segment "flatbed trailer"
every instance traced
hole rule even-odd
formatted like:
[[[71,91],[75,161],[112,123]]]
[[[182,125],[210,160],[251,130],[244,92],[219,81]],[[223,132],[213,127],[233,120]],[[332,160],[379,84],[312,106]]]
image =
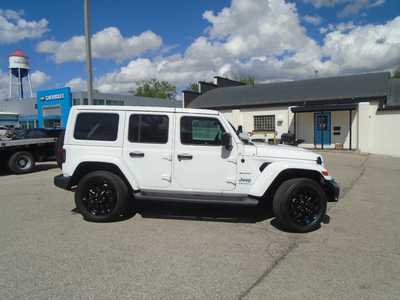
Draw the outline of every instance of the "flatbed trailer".
[[[48,160],[54,157],[57,138],[35,138],[31,139],[0,140],[0,165],[9,169],[13,174],[21,174],[31,172],[35,167],[36,162]]]

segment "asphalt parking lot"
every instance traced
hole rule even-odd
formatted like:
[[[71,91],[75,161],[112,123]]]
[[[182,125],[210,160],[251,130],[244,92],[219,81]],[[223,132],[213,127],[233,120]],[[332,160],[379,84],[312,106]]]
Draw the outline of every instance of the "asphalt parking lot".
[[[159,204],[155,207],[141,204],[138,213],[133,217],[120,222],[102,224],[85,222],[74,210],[73,194],[56,189],[52,183],[53,176],[61,172],[51,164],[41,165],[38,172],[24,176],[0,174],[0,299],[276,299],[305,299],[400,299],[400,159],[352,153],[324,153],[329,170],[337,179],[344,193],[339,203],[330,203],[328,212],[329,222],[313,233],[305,234],[286,233],[276,228],[270,214],[256,209],[230,208]]]

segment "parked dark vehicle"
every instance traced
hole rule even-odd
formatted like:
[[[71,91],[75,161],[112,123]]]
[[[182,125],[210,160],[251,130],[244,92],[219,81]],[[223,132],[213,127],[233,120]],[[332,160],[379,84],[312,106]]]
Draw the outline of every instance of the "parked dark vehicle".
[[[51,129],[35,128],[30,130],[18,129],[13,129],[12,136],[9,140],[0,141],[0,165],[2,165],[9,169],[13,174],[20,174],[32,172],[35,166],[36,162],[51,161],[57,159],[59,148],[57,143],[59,135],[64,131],[61,129]]]
[[[38,128],[33,128],[35,129],[30,129],[26,131],[24,138],[28,139],[37,138],[58,138],[58,137],[63,130],[61,129],[56,129]]]
[[[283,133],[281,136],[280,143],[283,144],[297,146],[305,141],[302,139],[296,139],[294,134],[289,132],[290,133]]]

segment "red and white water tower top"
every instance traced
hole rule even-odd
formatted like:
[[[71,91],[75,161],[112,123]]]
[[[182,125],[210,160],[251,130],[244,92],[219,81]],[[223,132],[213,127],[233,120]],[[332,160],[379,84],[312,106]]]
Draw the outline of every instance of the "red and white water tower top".
[[[16,50],[15,52],[9,55],[9,72],[10,80],[9,93],[10,99],[16,98],[23,99],[24,97],[24,85],[29,84],[30,96],[33,97],[32,87],[31,82],[30,73],[30,69],[28,56],[26,56],[22,50]]]

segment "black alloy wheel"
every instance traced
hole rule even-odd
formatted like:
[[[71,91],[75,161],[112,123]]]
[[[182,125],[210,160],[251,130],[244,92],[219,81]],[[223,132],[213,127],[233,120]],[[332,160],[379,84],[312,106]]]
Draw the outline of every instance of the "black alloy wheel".
[[[314,189],[310,188],[306,186],[300,188],[293,193],[291,198],[288,204],[288,208],[289,214],[293,221],[302,226],[308,226],[312,224],[318,220],[323,212],[322,209],[322,200]]]
[[[90,214],[94,216],[106,216],[110,215],[115,208],[116,204],[116,199],[117,195],[115,190],[111,183],[105,178],[93,178],[92,182],[89,182],[85,192],[82,199],[82,203]]]
[[[316,181],[310,178],[294,178],[286,181],[281,184],[275,193],[273,200],[273,209],[275,217],[282,228],[292,232],[309,232],[318,229],[325,215],[327,206],[327,197],[319,182]]]
[[[120,219],[128,210],[132,201],[129,196],[130,194],[130,189],[124,180],[116,174],[108,171],[94,171],[87,174],[79,180],[77,188],[75,192],[75,205],[86,221],[101,222],[114,221]]]

